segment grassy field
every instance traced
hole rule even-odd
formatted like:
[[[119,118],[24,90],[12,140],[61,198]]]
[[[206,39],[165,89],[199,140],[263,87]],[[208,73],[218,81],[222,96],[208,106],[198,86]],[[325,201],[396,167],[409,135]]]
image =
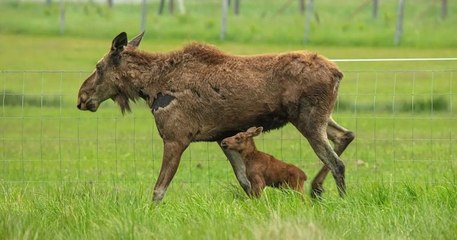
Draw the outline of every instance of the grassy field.
[[[333,179],[329,177],[325,185],[327,190],[322,201],[314,201],[295,192],[267,189],[260,199],[248,199],[239,187],[229,164],[215,143],[195,143],[185,152],[179,169],[162,204],[151,204],[152,189],[160,168],[162,152],[162,144],[149,109],[141,102],[133,105],[133,113],[123,116],[112,102],[104,102],[97,113],[80,112],[75,108],[78,87],[110,46],[112,38],[120,31],[127,31],[131,37],[138,32],[139,7],[134,5],[117,6],[111,9],[91,3],[66,6],[67,25],[64,35],[60,35],[58,21],[59,7],[19,3],[0,3],[0,13],[5,20],[0,23],[0,239],[432,239],[454,239],[457,231],[457,169],[455,139],[456,132],[457,74],[456,62],[410,62],[338,63],[345,74],[334,116],[338,122],[355,132],[357,137],[342,156],[347,168],[348,195],[344,200],[338,197]],[[302,45],[302,17],[292,5],[279,12],[285,1],[270,1],[263,5],[253,1],[242,2],[242,16],[230,16],[228,41],[222,42],[218,39],[219,23],[219,3],[215,1],[187,1],[188,12],[182,16],[156,16],[157,1],[151,2],[146,35],[140,48],[150,51],[167,51],[175,49],[192,40],[211,42],[226,51],[236,54],[255,54],[304,49],[318,52],[332,59],[355,58],[457,57],[456,34],[448,34],[456,22],[455,5],[451,4],[447,21],[439,19],[437,4],[428,1],[408,2],[405,23],[405,37],[401,47],[392,47],[396,1],[383,1],[378,20],[370,20],[369,6],[358,12],[353,12],[362,3],[350,0],[343,6],[325,0],[316,2],[317,13],[312,26],[313,36],[309,45]],[[257,147],[301,168],[312,178],[321,166],[305,139],[289,124],[281,130],[264,134],[257,139]]]
[[[350,191],[350,195],[344,201],[335,196],[327,196],[323,201],[315,202],[302,198],[295,193],[270,190],[259,200],[246,199],[233,185],[221,185],[217,188],[208,189],[205,185],[183,186],[171,191],[167,197],[167,201],[159,205],[149,205],[149,186],[140,183],[112,185],[90,184],[69,184],[26,186],[4,185],[2,192],[0,235],[6,239],[56,239],[234,239],[415,239],[453,239],[457,228],[455,212],[457,202],[456,198],[457,190],[454,182],[443,186],[427,184],[404,183],[396,185],[381,183],[362,184]]]

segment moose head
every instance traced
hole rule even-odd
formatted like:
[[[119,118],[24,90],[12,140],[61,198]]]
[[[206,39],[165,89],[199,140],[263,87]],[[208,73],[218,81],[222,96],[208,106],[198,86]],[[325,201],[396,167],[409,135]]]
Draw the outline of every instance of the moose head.
[[[83,83],[79,90],[78,97],[77,108],[81,110],[88,110],[92,112],[96,111],[102,102],[110,98],[120,106],[124,114],[125,110],[130,111],[128,100],[130,99],[134,100],[139,94],[130,88],[125,88],[125,84],[123,84],[125,74],[126,62],[123,55],[126,48],[137,48],[141,42],[144,32],[141,33],[129,42],[127,40],[127,34],[123,32],[114,38],[109,52],[100,60],[98,62],[95,69],[92,73]]]

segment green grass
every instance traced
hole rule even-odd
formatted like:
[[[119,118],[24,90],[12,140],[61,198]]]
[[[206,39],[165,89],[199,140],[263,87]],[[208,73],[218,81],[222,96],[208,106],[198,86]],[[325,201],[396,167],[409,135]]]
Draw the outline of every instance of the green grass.
[[[137,239],[274,239],[428,239],[432,238],[445,239],[453,239],[457,226],[457,219],[455,214],[457,203],[457,189],[452,181],[446,187],[429,184],[421,185],[410,183],[397,184],[386,182],[364,183],[350,190],[350,195],[344,200],[334,196],[326,197],[322,202],[313,202],[307,198],[303,199],[296,193],[286,191],[268,190],[261,199],[253,200],[240,195],[234,186],[225,184],[210,188],[205,185],[182,185],[178,188],[172,188],[165,202],[158,205],[150,204],[150,188],[141,183],[112,185],[96,184],[65,184],[59,185],[31,184],[21,188],[8,184],[3,185],[0,195],[4,200],[0,207],[0,235],[4,238],[46,239],[53,238],[78,239]]]
[[[455,62],[412,62],[338,63],[345,74],[334,116],[337,121],[356,133],[356,139],[342,156],[347,166],[348,197],[339,199],[332,177],[327,178],[324,199],[317,202],[293,192],[267,189],[261,199],[248,199],[237,183],[229,163],[215,143],[194,143],[184,154],[178,171],[162,203],[154,206],[151,200],[152,190],[160,169],[162,153],[162,144],[149,109],[142,102],[133,105],[133,113],[122,117],[116,105],[110,101],[104,102],[97,113],[80,112],[75,108],[77,92],[81,83],[109,48],[112,39],[119,31],[127,31],[130,37],[139,31],[139,6],[118,5],[111,9],[91,3],[66,5],[67,24],[64,35],[60,34],[58,25],[59,7],[24,3],[1,3],[0,32],[0,239],[322,239],[453,239],[457,228],[457,194],[455,144],[457,91]],[[229,16],[228,41],[219,41],[219,1],[186,1],[189,13],[179,16],[156,16],[157,0],[150,5],[146,34],[140,49],[159,52],[175,49],[192,40],[211,42],[224,50],[236,54],[255,54],[305,49],[318,52],[332,59],[347,58],[456,57],[456,35],[448,33],[456,24],[455,6],[451,4],[447,21],[438,18],[437,4],[425,1],[407,3],[404,40],[399,48],[392,47],[396,1],[383,1],[378,20],[371,20],[368,7],[351,17],[360,1],[347,1],[343,5],[326,0],[315,2],[320,22],[313,20],[311,44],[302,44],[302,18],[291,5],[279,14],[283,1],[272,1],[262,4],[252,1],[242,2],[242,16]],[[312,178],[322,166],[305,140],[290,124],[281,130],[264,134],[257,139],[258,148],[300,167]],[[305,188],[309,192],[309,180]]]

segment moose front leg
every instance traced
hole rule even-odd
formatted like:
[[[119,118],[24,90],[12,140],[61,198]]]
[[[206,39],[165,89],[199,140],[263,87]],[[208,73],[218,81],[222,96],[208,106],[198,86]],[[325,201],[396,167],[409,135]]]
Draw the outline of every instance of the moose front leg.
[[[156,203],[162,200],[167,189],[178,168],[182,154],[189,144],[190,143],[185,143],[177,141],[168,141],[164,140],[163,160],[160,172],[154,189],[153,200]]]
[[[247,195],[251,196],[251,184],[247,177],[246,172],[246,168],[242,158],[240,154],[236,151],[226,149],[222,148],[220,144],[222,142],[218,141],[218,145],[219,145],[230,162],[231,165],[234,171],[236,177],[241,186],[246,193]]]

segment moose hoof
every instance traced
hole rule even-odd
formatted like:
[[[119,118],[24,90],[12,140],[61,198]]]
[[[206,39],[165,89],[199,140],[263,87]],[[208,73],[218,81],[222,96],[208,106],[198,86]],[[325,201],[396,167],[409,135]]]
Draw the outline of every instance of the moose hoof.
[[[315,199],[321,199],[322,197],[322,195],[325,191],[323,187],[321,186],[317,186],[312,188],[310,193],[312,198]]]
[[[158,204],[158,203],[162,202],[162,200],[164,196],[164,192],[162,191],[154,191],[153,195],[153,199],[152,199],[154,203]]]

